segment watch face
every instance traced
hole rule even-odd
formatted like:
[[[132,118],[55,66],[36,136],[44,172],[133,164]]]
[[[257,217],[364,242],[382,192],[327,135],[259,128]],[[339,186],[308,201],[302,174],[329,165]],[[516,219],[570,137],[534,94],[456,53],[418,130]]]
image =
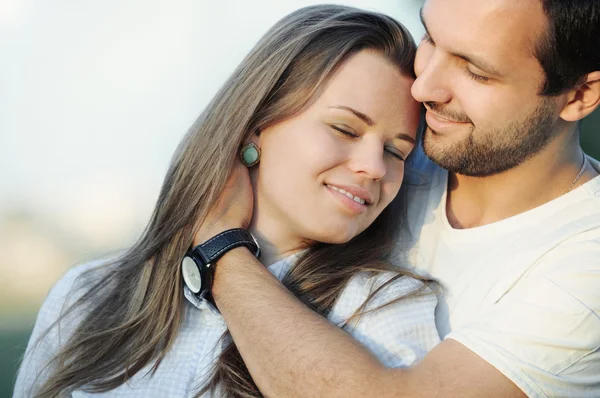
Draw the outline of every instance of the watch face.
[[[195,294],[201,291],[202,283],[200,273],[196,264],[191,258],[186,256],[182,262],[182,272],[184,281],[188,288]]]

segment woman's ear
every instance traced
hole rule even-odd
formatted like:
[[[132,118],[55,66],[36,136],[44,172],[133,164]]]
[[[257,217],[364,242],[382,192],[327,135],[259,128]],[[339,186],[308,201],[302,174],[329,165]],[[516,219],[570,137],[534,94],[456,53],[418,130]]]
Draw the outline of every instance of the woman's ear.
[[[255,128],[248,138],[246,143],[250,143],[251,142],[255,144],[260,147],[261,135],[261,131],[259,128]]]
[[[596,71],[588,74],[584,83],[573,89],[568,94],[567,101],[562,110],[560,116],[563,120],[572,122],[580,120],[592,113],[600,104],[600,71]]]

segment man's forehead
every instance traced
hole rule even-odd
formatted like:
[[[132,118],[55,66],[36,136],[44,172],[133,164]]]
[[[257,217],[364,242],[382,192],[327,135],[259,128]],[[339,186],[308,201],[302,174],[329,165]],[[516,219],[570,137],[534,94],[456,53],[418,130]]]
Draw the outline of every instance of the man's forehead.
[[[543,5],[541,0],[425,0],[425,7],[443,8],[445,10],[454,10],[465,15],[484,17],[487,14],[495,14],[499,16],[511,16],[515,17],[521,15],[530,15],[530,13],[536,13],[543,12]]]
[[[546,25],[546,20],[540,0],[427,0],[422,10],[422,18],[426,29],[436,44],[450,52],[465,53],[473,52],[491,57],[489,62],[514,60],[518,58],[534,58],[534,48]]]

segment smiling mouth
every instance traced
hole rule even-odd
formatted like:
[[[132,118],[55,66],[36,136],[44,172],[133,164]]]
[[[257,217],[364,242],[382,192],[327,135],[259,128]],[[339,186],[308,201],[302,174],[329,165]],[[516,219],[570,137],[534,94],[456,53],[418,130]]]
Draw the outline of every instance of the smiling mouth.
[[[368,205],[371,204],[364,199],[354,195],[342,189],[332,185],[326,184],[326,188],[327,187],[348,197],[349,198],[362,205]]]
[[[434,111],[429,107],[426,104],[425,107],[427,111],[427,113],[431,114],[432,116],[443,122],[450,123],[462,124],[466,124],[470,122],[468,122],[463,120],[457,120],[446,117],[439,114]]]

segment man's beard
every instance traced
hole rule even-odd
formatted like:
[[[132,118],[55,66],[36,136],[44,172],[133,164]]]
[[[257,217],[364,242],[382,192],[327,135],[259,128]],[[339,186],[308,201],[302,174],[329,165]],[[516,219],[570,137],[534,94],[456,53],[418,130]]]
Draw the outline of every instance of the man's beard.
[[[529,116],[511,122],[504,126],[485,131],[476,130],[473,126],[466,139],[444,146],[437,144],[431,139],[433,134],[439,134],[428,127],[424,134],[422,142],[423,148],[428,157],[441,167],[451,172],[463,175],[482,177],[497,174],[511,169],[521,164],[543,150],[555,136],[552,128],[555,118],[553,103],[550,99],[544,99],[540,105]],[[436,111],[440,108],[439,104],[431,103],[429,107]],[[463,119],[469,120],[465,115]]]

